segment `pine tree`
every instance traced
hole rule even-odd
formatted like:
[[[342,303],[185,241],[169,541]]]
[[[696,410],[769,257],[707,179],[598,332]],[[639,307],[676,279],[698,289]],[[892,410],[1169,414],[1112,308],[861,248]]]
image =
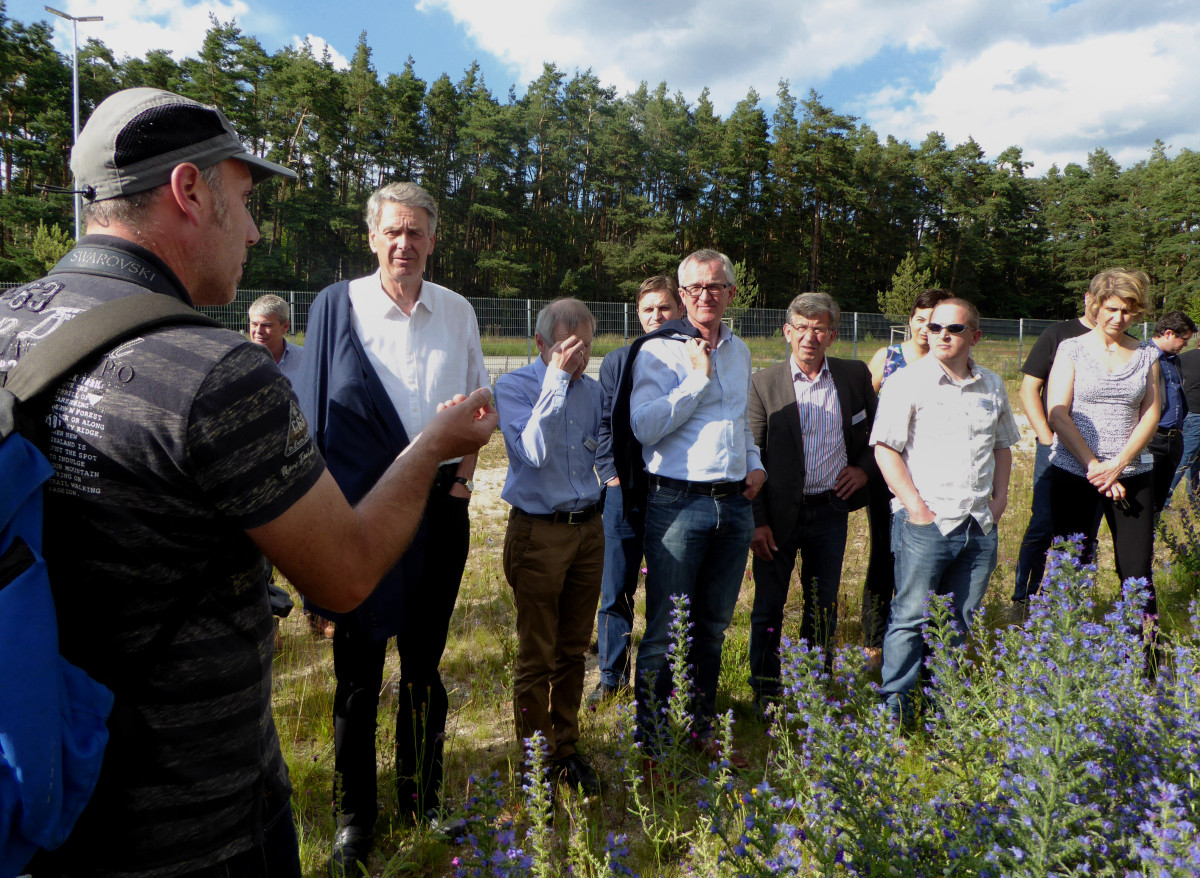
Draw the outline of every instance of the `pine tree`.
[[[881,312],[889,316],[907,320],[917,296],[924,290],[930,287],[932,282],[932,272],[928,270],[918,270],[916,256],[910,252],[901,262],[892,276],[891,287],[878,293],[878,302]]]

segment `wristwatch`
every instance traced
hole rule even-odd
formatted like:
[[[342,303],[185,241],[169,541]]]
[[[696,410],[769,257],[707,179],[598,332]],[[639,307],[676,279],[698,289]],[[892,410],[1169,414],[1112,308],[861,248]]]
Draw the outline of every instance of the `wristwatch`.
[[[468,492],[473,494],[474,490],[474,480],[463,476],[456,476],[453,481],[456,483],[464,486]]]

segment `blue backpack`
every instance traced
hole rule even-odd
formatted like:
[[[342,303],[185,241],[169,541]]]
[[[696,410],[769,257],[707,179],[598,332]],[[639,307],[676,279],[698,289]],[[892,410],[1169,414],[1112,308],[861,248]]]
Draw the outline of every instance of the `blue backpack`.
[[[108,738],[106,723],[113,706],[113,693],[60,656],[55,609],[46,564],[42,557],[43,507],[42,486],[53,474],[52,466],[30,440],[29,403],[128,338],[159,326],[184,324],[221,325],[171,297],[146,292],[110,301],[80,314],[37,343],[4,378],[0,393],[0,675],[0,857],[0,878],[18,875],[40,847],[51,851],[65,841],[94,790]]]

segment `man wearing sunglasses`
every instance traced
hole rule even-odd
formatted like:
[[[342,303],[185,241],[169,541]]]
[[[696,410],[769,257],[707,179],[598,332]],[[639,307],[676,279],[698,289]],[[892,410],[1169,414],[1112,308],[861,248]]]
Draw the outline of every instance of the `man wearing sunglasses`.
[[[893,375],[881,396],[871,438],[879,468],[894,495],[892,537],[896,577],[896,592],[884,641],[881,694],[896,718],[909,721],[922,665],[926,601],[931,593],[951,595],[954,620],[965,635],[983,598],[997,558],[997,525],[1006,507],[1013,446],[1020,438],[1001,377],[973,362],[969,353],[981,338],[975,306],[957,297],[937,305],[927,325],[932,355]]]

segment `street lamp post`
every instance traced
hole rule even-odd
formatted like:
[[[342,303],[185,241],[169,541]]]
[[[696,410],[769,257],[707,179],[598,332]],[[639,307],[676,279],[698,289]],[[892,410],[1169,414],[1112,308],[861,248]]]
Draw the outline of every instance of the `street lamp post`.
[[[79,134],[79,103],[78,54],[78,23],[102,21],[103,16],[89,16],[77,17],[45,5],[45,10],[57,16],[72,22],[73,28],[73,144],[77,142]],[[81,236],[81,217],[82,197],[80,191],[75,191],[74,199],[75,237],[77,241]]]

